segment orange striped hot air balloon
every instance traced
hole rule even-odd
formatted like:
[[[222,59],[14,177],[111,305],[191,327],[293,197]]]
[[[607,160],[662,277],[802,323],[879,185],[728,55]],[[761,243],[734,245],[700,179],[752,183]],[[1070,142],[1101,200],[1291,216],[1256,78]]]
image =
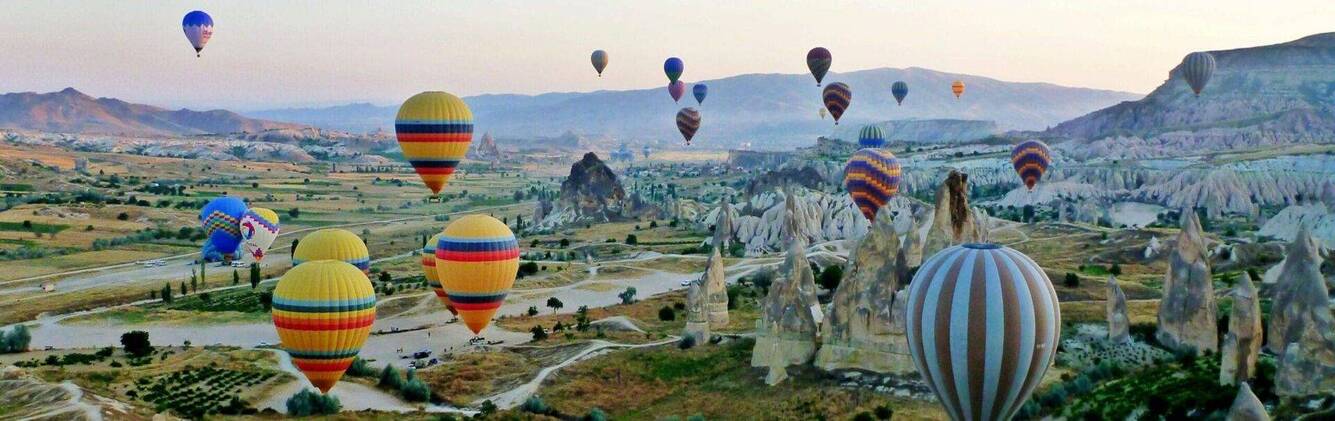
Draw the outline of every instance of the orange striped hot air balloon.
[[[433,91],[416,94],[403,103],[396,116],[395,127],[397,138],[404,155],[430,190],[438,194],[447,184],[459,162],[463,160],[471,143],[473,126],[471,110],[460,98],[446,92]]]
[[[965,89],[965,84],[961,81],[957,80],[952,83],[951,88],[952,92],[958,99],[963,93]]]
[[[281,278],[273,292],[272,305],[272,318],[283,349],[290,355],[294,364],[317,388],[326,393],[336,384],[353,361],[367,338],[376,315],[376,294],[367,276],[349,263],[333,260],[318,260],[304,263],[291,269]]]
[[[421,263],[425,277],[437,297],[451,314],[457,314],[457,312],[451,304],[440,283],[436,266],[436,245],[440,239],[441,233],[437,233],[428,240],[421,251]]]
[[[450,223],[441,234],[436,247],[436,267],[441,285],[448,299],[470,330],[477,334],[488,325],[513,285],[519,266],[519,249],[517,241],[507,225],[491,216],[472,214]]]

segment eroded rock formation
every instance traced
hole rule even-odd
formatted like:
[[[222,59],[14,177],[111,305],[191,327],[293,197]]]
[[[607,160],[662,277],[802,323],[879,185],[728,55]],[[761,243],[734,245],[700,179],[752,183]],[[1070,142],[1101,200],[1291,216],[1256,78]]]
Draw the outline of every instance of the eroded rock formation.
[[[948,246],[962,243],[979,241],[979,234],[975,219],[968,200],[968,175],[957,171],[951,171],[936,192],[936,201],[934,217],[926,238],[923,253],[923,260]]]
[[[1130,342],[1129,329],[1130,324],[1127,309],[1126,297],[1123,291],[1118,284],[1115,276],[1109,276],[1107,282],[1106,315],[1108,326],[1109,341],[1116,344],[1124,344]]]
[[[1310,326],[1321,332],[1329,332],[1335,327],[1328,302],[1328,291],[1320,271],[1320,258],[1317,244],[1311,235],[1309,230],[1305,228],[1300,229],[1295,239],[1286,249],[1285,259],[1276,283],[1272,291],[1272,301],[1266,348],[1273,352],[1279,353],[1284,351],[1290,343],[1298,341],[1302,337],[1303,331]]]
[[[715,220],[712,244],[716,250],[728,250],[733,241],[732,238],[734,229],[732,223],[734,215],[729,198],[725,197],[719,200],[721,201]]]
[[[712,328],[726,328],[729,322],[727,289],[723,258],[717,247],[707,262],[705,274],[696,282],[702,284],[702,291],[705,295],[705,307],[708,322]]]
[[[1221,360],[1220,383],[1225,385],[1243,382],[1253,377],[1256,363],[1262,343],[1262,326],[1260,304],[1260,298],[1251,277],[1244,272],[1232,293],[1233,302],[1229,318],[1229,330],[1223,339]]]
[[[1228,412],[1226,421],[1269,421],[1270,417],[1266,411],[1264,406],[1257,396],[1253,393],[1250,387],[1246,382],[1242,382],[1234,401]]]
[[[1173,349],[1193,351],[1199,353],[1218,350],[1218,337],[1216,329],[1216,308],[1211,273],[1206,254],[1206,246],[1199,220],[1195,212],[1188,210],[1182,213],[1182,229],[1177,237],[1175,247],[1170,257],[1170,265],[1164,281],[1164,295],[1159,305],[1157,338],[1161,344]]]
[[[756,342],[752,357],[752,365],[758,367],[773,367],[781,362],[792,364],[803,364],[811,361],[816,349],[819,323],[823,316],[816,298],[816,288],[810,266],[805,255],[807,243],[799,224],[795,201],[790,194],[786,207],[790,210],[784,225],[784,231],[789,239],[787,257],[782,267],[782,276],[774,280],[767,295],[761,304],[761,316],[756,325]]]
[[[682,338],[691,337],[695,344],[702,345],[708,343],[711,332],[706,307],[706,303],[707,299],[704,290],[703,284],[699,282],[692,282],[687,289],[686,322]]]

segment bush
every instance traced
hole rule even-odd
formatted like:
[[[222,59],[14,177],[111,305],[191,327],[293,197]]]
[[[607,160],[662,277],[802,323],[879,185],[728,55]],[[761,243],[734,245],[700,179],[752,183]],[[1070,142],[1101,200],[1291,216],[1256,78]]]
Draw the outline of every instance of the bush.
[[[544,328],[540,325],[534,325],[530,330],[532,337],[532,341],[541,341],[547,339],[548,335]]]
[[[636,288],[632,287],[627,287],[622,293],[618,294],[622,304],[627,305],[631,304],[635,302],[634,298],[637,292]]]
[[[853,417],[853,421],[873,421],[875,418],[870,412],[864,411],[857,414]]]
[[[19,324],[7,331],[0,332],[0,353],[18,353],[27,351],[31,340],[31,335],[26,325]]]
[[[521,406],[521,411],[537,414],[541,414],[543,415],[548,414],[551,409],[542,399],[536,396],[530,396]]]
[[[1067,272],[1064,277],[1063,285],[1069,288],[1074,288],[1078,287],[1080,283],[1080,279],[1075,273]]]
[[[589,413],[582,418],[585,421],[604,421],[608,420],[608,415],[604,411],[600,409],[595,407],[590,410]]]
[[[1119,264],[1117,263],[1113,263],[1109,269],[1109,273],[1115,276],[1119,276],[1122,274],[1122,270]]]
[[[669,306],[663,306],[658,312],[658,318],[662,321],[671,321],[675,320],[675,311]]]
[[[843,276],[843,272],[841,267],[836,265],[837,266],[832,266],[824,270],[820,275],[817,281],[823,287],[831,291],[835,290],[841,281]]]
[[[377,374],[374,371],[365,360],[359,357],[354,357],[353,361],[347,370],[348,375],[359,377],[373,377]]]
[[[678,343],[678,347],[683,350],[690,349],[696,345],[696,341],[694,336],[684,336]]]
[[[889,407],[885,405],[878,405],[874,410],[874,414],[877,420],[891,420],[894,411]]]
[[[387,364],[381,372],[378,384],[381,388],[396,389],[400,389],[403,385],[403,381],[395,368],[391,365]]]
[[[323,395],[309,390],[303,389],[288,399],[286,403],[288,415],[293,416],[324,415],[328,415],[337,414],[341,408],[341,404],[337,398],[332,396]]]
[[[421,379],[414,378],[404,383],[400,390],[404,398],[411,402],[425,402],[429,400],[430,396],[430,389]]]
[[[539,311],[536,306],[530,306],[527,311],[526,314],[529,316],[536,316],[539,312]]]
[[[637,245],[638,243],[638,239],[636,235],[634,234],[628,234],[625,239],[625,244],[630,245]]]
[[[122,334],[120,341],[123,346],[126,353],[134,357],[142,357],[150,354],[154,351],[149,338],[149,333],[142,331],[132,331]]]

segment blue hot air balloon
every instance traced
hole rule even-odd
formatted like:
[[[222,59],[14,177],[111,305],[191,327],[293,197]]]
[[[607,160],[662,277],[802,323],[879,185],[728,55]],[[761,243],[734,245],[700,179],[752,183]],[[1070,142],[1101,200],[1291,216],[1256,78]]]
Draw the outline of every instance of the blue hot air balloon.
[[[184,32],[187,38],[196,52],[198,57],[205,45],[210,39],[213,33],[213,21],[210,15],[202,11],[196,10],[188,13],[183,19],[182,24]]]
[[[664,63],[664,71],[670,82],[676,82],[680,77],[684,71],[684,63],[680,58],[674,57],[669,57]]]
[[[692,87],[693,94],[698,104],[702,105],[703,101],[707,95],[708,89],[707,85],[701,83],[697,83]]]
[[[234,257],[235,253],[242,241],[242,234],[240,230],[240,220],[247,211],[247,206],[241,199],[228,196],[224,196],[213,199],[201,209],[200,220],[202,228],[206,235],[208,244],[222,256],[224,261],[229,261]]]
[[[893,96],[896,100],[898,105],[902,105],[903,99],[907,96],[908,92],[908,86],[905,82],[901,81],[897,81],[892,84],[891,91]]]

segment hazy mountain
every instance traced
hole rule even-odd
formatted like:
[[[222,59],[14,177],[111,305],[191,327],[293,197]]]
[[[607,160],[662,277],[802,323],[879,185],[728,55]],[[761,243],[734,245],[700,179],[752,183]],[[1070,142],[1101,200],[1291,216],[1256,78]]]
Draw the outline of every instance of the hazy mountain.
[[[1102,107],[1139,96],[1129,93],[1058,86],[1045,83],[1014,83],[976,76],[947,73],[918,68],[894,69],[885,68],[827,75],[826,82],[846,82],[853,89],[853,100],[839,127],[902,119],[950,119],[994,121],[1000,130],[1024,129],[1039,130]],[[664,87],[638,90],[527,95],[488,95],[465,98],[474,114],[477,132],[488,131],[499,139],[546,137],[569,130],[594,136],[605,136],[634,141],[679,141],[674,115],[680,107],[696,105],[689,92],[679,105],[672,102]],[[758,148],[782,148],[813,143],[816,137],[834,132],[833,120],[820,118],[821,90],[807,74],[749,74],[708,81],[709,94],[701,108],[704,122],[696,137],[705,145],[733,146],[750,141]],[[321,109],[257,111],[249,115],[355,131],[390,130],[397,106],[375,107],[362,104]],[[896,106],[888,89],[895,80],[906,80],[911,90],[903,106]],[[967,92],[958,100],[950,92],[950,82],[959,79],[967,84]]]
[[[894,120],[874,123],[882,128],[887,141],[900,141],[918,143],[943,143],[955,141],[979,139],[1003,133],[994,121],[942,119],[910,119],[908,120]],[[852,125],[842,125],[834,132],[834,136],[851,142],[856,140],[861,127]]]
[[[1183,80],[1180,65],[1171,70],[1166,81],[1143,99],[1121,103],[1057,125],[1047,134],[1084,139],[1096,139],[1120,136],[1150,139],[1158,138],[1183,150],[1195,149],[1195,145],[1228,143],[1241,146],[1264,145],[1268,142],[1299,142],[1335,136],[1335,33],[1324,33],[1281,44],[1210,52],[1216,58],[1217,68],[1213,77],[1200,96],[1196,98]]]
[[[0,94],[0,128],[22,129],[48,132],[172,136],[218,133],[257,132],[273,129],[302,129],[303,125],[253,119],[225,110],[195,111],[186,109],[169,110],[153,106],[131,103],[111,98],[93,98],[70,87],[61,91],[41,94],[29,92]]]

